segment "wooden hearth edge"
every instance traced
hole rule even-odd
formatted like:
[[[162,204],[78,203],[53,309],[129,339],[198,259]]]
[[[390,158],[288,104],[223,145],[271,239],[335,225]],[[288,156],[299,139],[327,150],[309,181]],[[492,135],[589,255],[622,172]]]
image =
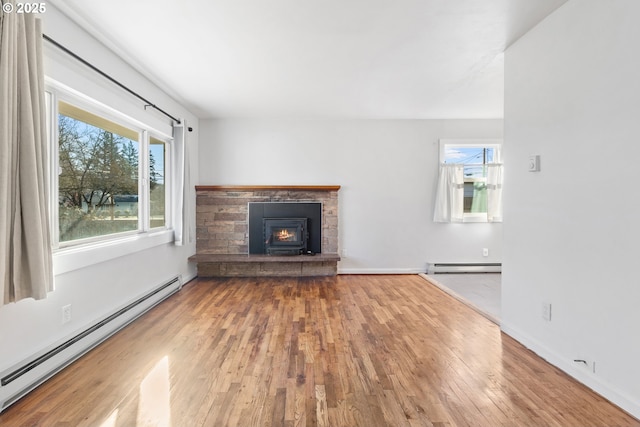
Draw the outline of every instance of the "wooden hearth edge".
[[[341,187],[338,185],[196,185],[195,187],[196,191],[338,191]]]

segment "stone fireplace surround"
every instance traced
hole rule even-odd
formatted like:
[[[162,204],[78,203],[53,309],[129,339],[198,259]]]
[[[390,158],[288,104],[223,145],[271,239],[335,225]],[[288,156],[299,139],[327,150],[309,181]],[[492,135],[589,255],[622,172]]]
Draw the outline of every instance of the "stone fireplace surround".
[[[196,254],[189,259],[197,263],[199,277],[247,277],[270,276],[331,276],[337,274],[338,250],[338,186],[203,186],[196,186]],[[321,253],[315,255],[281,256],[248,254],[248,202],[322,202],[322,234]]]

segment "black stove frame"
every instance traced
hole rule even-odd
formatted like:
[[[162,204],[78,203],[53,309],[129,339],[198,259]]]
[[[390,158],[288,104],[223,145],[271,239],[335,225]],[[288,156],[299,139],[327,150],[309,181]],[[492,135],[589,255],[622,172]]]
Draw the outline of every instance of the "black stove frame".
[[[250,202],[248,206],[249,254],[271,254],[276,255],[308,253],[321,253],[322,235],[322,203],[318,202]],[[292,244],[294,242],[279,242],[268,251],[267,241],[272,232],[265,231],[265,223],[267,219],[271,225],[271,220],[284,221],[306,220],[305,224],[301,225],[306,233],[306,245]]]

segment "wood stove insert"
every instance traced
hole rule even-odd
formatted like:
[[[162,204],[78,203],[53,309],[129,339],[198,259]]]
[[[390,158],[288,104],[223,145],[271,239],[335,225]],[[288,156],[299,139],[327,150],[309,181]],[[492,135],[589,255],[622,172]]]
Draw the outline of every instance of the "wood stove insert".
[[[322,203],[274,202],[251,202],[249,206],[249,254],[286,255],[315,254],[321,252],[322,234]]]
[[[266,252],[269,255],[298,255],[307,253],[307,247],[308,233],[307,226],[308,218],[263,218],[263,234]]]

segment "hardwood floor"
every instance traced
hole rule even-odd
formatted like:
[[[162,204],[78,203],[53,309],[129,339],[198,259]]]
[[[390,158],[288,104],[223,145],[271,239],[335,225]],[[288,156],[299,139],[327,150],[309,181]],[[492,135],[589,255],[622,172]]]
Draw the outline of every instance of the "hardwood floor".
[[[551,366],[502,333],[496,325],[418,276],[342,276],[327,278],[198,279],[0,414],[0,426],[288,426],[639,426],[640,422]]]

